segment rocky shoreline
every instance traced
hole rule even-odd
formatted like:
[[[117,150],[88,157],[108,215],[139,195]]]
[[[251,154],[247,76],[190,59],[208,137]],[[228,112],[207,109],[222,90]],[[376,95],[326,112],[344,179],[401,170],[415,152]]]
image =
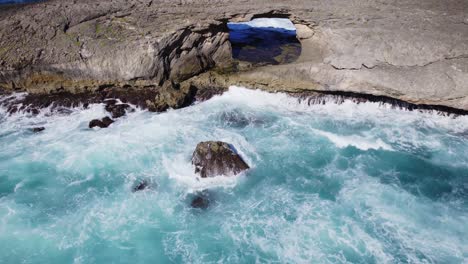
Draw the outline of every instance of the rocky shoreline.
[[[106,104],[107,101],[117,99],[126,105],[130,104],[144,110],[152,112],[163,112],[170,108],[175,109],[186,107],[196,102],[202,102],[211,98],[215,95],[220,95],[228,89],[215,88],[199,90],[192,86],[192,90],[188,93],[183,92],[171,97],[160,97],[160,90],[154,89],[114,88],[107,88],[97,92],[82,93],[76,94],[66,92],[50,94],[29,94],[23,97],[12,96],[13,94],[5,93],[1,94],[0,107],[7,109],[7,114],[13,114],[19,112],[35,115],[39,114],[41,109],[50,108],[51,112],[67,113],[69,108],[82,107],[87,108],[89,104],[102,103]],[[455,117],[468,115],[468,110],[459,109],[441,105],[416,104],[385,96],[377,96],[369,94],[335,91],[331,92],[317,91],[303,91],[301,92],[284,92],[288,95],[297,99],[299,103],[305,103],[309,105],[325,104],[330,103],[341,104],[348,100],[358,104],[367,102],[376,103],[383,105],[388,105],[393,108],[410,111],[431,112],[440,115],[451,116]],[[173,100],[174,104],[168,104],[167,100]],[[112,110],[109,111],[112,115]]]
[[[316,0],[272,1],[266,3],[250,0],[241,4],[237,1],[198,1],[178,3],[162,0],[154,1],[100,1],[82,0],[77,2],[56,0],[0,9],[0,90],[4,92],[29,92],[29,99],[41,95],[45,101],[53,100],[58,105],[68,101],[85,103],[102,102],[102,90],[115,89],[129,97],[134,89],[140,91],[134,93],[136,104],[154,111],[162,111],[168,108],[177,108],[191,103],[183,98],[195,87],[199,96],[205,98],[225,90],[233,84],[275,92],[326,94],[340,97],[363,98],[372,101],[377,100],[409,109],[435,110],[457,114],[466,114],[468,104],[468,2],[451,0],[442,5],[439,1],[431,0],[391,3],[369,2],[356,4],[352,1],[336,0],[330,1]],[[290,64],[253,67],[238,64],[232,59],[227,22],[245,21],[260,17],[287,17],[295,24],[302,51],[298,60]]]
[[[170,108],[176,109],[188,106],[197,101],[205,101],[214,95],[224,92],[218,88],[206,89],[199,91],[195,86],[189,86],[183,87],[177,86],[173,87],[171,86],[164,89],[148,88],[136,88],[128,87],[124,88],[112,87],[107,87],[95,92],[72,93],[68,92],[62,92],[46,94],[27,94],[23,96],[15,96],[15,93],[5,93],[1,94],[0,106],[6,108],[8,114],[13,114],[17,112],[29,113],[35,115],[37,115],[41,109],[50,108],[50,110],[63,113],[67,112],[67,108],[82,107],[87,108],[89,104],[101,103],[105,103],[110,100],[118,99],[125,104],[130,104],[142,109],[154,112],[162,112]]]

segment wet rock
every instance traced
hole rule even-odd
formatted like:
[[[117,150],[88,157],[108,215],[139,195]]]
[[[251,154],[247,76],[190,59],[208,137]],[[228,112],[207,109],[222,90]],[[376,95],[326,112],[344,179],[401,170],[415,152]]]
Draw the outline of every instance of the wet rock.
[[[29,113],[35,115],[39,113],[40,109],[49,108],[53,112],[57,112],[61,114],[69,114],[72,112],[71,108],[78,107],[89,108],[89,104],[102,103],[106,103],[106,110],[110,112],[114,119],[122,116],[127,112],[134,110],[129,104],[135,105],[142,109],[148,109],[152,104],[158,92],[155,87],[147,87],[143,88],[129,87],[124,88],[120,87],[113,87],[100,90],[79,93],[63,92],[47,94],[29,94],[22,96],[7,98],[0,101],[0,106],[5,107],[10,115],[19,112]],[[157,108],[155,111],[159,111]]]
[[[36,127],[29,129],[34,133],[38,133],[43,131],[46,129],[43,127]]]
[[[136,88],[132,88],[128,87],[124,88],[114,88],[102,91],[103,97],[108,98],[105,102],[107,106],[109,100],[113,100],[114,104],[117,104],[117,100],[114,99],[118,98],[122,103],[130,104],[134,105],[142,109],[148,109],[158,93],[157,87],[153,86],[146,86],[148,87]],[[147,104],[150,103],[150,105]]]
[[[110,118],[109,117],[105,117],[100,120],[98,119],[91,120],[89,124],[89,128],[99,127],[100,128],[106,128],[111,125],[114,121]]]
[[[192,208],[203,209],[207,209],[209,206],[211,202],[209,193],[207,191],[203,191],[196,194],[194,198],[193,198],[191,202],[191,206]]]
[[[195,173],[199,173],[202,178],[213,177],[220,175],[229,176],[233,176],[250,168],[237,152],[233,146],[227,143],[218,141],[209,141],[205,142],[202,142],[197,145],[192,157],[192,164],[195,165]]]
[[[38,115],[40,112],[38,109],[34,108],[31,109],[27,112],[29,112],[33,115]]]
[[[132,191],[135,192],[141,191],[145,190],[149,188],[149,184],[148,181],[144,180],[140,182],[135,186],[133,187]]]
[[[126,104],[117,104],[117,101],[115,100],[107,100],[106,103],[105,110],[112,114],[112,118],[119,118],[125,115],[127,110],[131,108],[130,105]]]
[[[163,86],[161,90],[155,98],[152,106],[149,107],[150,112],[153,108],[156,111],[160,112],[168,110],[170,108],[176,109],[186,107],[192,104],[196,100],[197,88],[189,84],[181,85],[177,83],[169,82]]]
[[[7,111],[10,115],[13,114],[17,113],[19,110],[18,106],[16,105],[12,105],[8,107]]]
[[[208,100],[217,95],[219,95],[223,94],[226,90],[225,88],[221,87],[213,87],[208,84],[202,83],[202,84],[198,90],[195,97],[195,101],[203,102],[204,101]]]

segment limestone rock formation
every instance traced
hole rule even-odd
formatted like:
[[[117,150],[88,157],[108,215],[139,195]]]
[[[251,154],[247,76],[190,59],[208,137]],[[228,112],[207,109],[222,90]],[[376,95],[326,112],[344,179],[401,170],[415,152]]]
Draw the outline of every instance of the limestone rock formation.
[[[197,91],[197,88],[186,83],[183,87],[178,84],[170,83],[161,88],[158,94],[155,98],[154,103],[150,106],[158,111],[164,111],[170,108],[174,108],[175,109],[184,107],[188,106],[194,102]]]
[[[263,1],[251,0],[185,1],[161,0],[50,0],[44,2],[0,9],[0,90],[40,93],[61,92],[80,93],[97,91],[104,86],[142,88],[151,87],[160,92],[155,107],[168,108],[180,101],[162,88],[165,83],[199,83],[205,86],[195,85],[201,93],[204,87],[226,87],[234,84],[274,91],[302,92],[307,91],[330,92],[349,92],[391,97],[415,104],[441,105],[468,110],[468,1],[450,0],[365,1],[359,0],[279,0]],[[295,24],[302,47],[302,54],[296,62],[290,64],[241,69],[238,73],[231,57],[231,49],[226,22],[231,21],[246,21],[257,17],[288,17]],[[199,75],[207,70],[211,73]]]
[[[202,178],[220,176],[218,175],[233,176],[250,168],[248,165],[236,151],[233,146],[227,143],[218,141],[206,141],[198,144],[192,156],[192,163],[195,167],[195,172],[200,174]]]

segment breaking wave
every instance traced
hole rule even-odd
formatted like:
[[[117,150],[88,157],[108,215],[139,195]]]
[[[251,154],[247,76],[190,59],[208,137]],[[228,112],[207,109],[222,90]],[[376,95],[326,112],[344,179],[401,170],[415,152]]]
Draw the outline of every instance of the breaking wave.
[[[68,114],[53,113],[46,108],[37,115],[18,113],[7,115],[5,109],[0,109],[0,258],[0,263],[174,263],[242,263],[260,262],[273,263],[466,263],[468,237],[468,117],[446,117],[424,112],[400,110],[376,103],[354,103],[348,100],[340,104],[309,105],[285,94],[274,94],[232,86],[229,91],[208,101],[187,108],[156,114],[138,109],[115,122],[108,129],[88,129],[88,121],[107,115],[103,104],[95,104],[87,108],[70,109]],[[191,156],[198,142],[207,140],[221,140],[233,144],[252,169],[240,177],[198,178],[190,162]],[[212,193],[211,207],[204,211],[189,208],[192,194],[207,189]],[[131,192],[134,185],[142,180],[149,181],[150,188],[141,192]],[[46,129],[35,134],[29,130],[38,125]]]

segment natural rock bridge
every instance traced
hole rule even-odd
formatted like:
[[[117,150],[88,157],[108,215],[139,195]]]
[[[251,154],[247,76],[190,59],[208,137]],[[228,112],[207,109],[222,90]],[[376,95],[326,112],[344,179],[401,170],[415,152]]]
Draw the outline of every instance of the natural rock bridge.
[[[92,92],[108,87],[126,87],[161,90],[176,86],[186,93],[192,85],[203,91],[205,87],[224,89],[230,85],[237,84],[274,91],[302,92],[307,91],[361,94],[390,97],[416,104],[440,105],[468,111],[468,2],[461,0],[417,0],[395,1],[325,0],[258,1],[254,0],[181,1],[165,0],[83,0],[77,1],[51,0],[46,2],[25,5],[0,7],[0,89],[8,91],[27,91],[31,93],[47,93],[65,91],[73,93]],[[298,37],[302,45],[302,55],[292,64],[247,68],[240,67],[232,60],[227,21],[246,21],[259,17],[278,17],[289,18],[296,25]]]

